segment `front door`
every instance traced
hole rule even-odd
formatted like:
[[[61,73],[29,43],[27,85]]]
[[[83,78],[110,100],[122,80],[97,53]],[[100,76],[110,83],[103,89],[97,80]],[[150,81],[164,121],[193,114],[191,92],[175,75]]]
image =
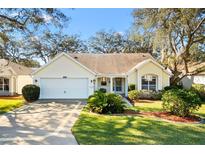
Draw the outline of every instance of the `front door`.
[[[122,93],[123,92],[122,87],[122,78],[115,78],[114,83],[114,89],[113,90],[117,93]]]

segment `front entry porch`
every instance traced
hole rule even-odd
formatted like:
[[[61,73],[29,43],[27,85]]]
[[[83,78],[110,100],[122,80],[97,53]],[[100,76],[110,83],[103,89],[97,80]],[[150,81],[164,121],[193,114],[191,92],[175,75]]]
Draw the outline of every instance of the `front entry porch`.
[[[116,76],[114,77],[105,77],[101,76],[103,77],[98,77],[96,78],[94,83],[95,87],[95,92],[96,90],[105,89],[107,93],[108,92],[115,93],[127,96],[128,94],[128,84],[127,77]]]

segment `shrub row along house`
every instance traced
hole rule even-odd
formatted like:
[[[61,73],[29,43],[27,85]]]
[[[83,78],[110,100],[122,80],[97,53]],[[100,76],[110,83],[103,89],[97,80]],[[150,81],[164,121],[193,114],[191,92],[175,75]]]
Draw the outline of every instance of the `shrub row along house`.
[[[142,53],[132,53],[110,54],[91,54],[87,53],[79,54],[74,54],[60,53],[46,64],[32,73],[32,78],[31,75],[31,69],[10,62],[8,65],[4,66],[4,71],[1,72],[0,89],[1,94],[5,94],[6,89],[11,94],[17,93],[21,95],[21,90],[24,85],[34,83],[40,87],[40,99],[77,99],[86,98],[92,94],[97,90],[101,89],[107,92],[111,92],[128,96],[128,85],[134,84],[136,90],[152,90],[157,91],[161,90],[165,87],[170,85],[170,74],[163,66],[156,62],[150,54]]]

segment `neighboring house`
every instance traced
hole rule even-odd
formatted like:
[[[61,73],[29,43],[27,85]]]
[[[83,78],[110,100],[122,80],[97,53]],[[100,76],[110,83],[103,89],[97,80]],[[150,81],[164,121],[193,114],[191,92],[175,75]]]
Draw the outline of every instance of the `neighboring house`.
[[[22,87],[27,84],[32,84],[33,82],[31,74],[32,73],[32,69],[29,68],[15,63],[9,61],[4,59],[0,59],[0,95],[9,95],[22,94]]]
[[[94,93],[94,91],[103,88],[108,92],[112,92],[120,94],[127,96],[128,92],[128,86],[131,82],[136,85],[136,89],[140,90],[144,89],[151,90],[162,90],[165,86],[169,86],[170,75],[160,64],[156,62],[150,54],[139,53],[119,54],[71,54],[61,53],[54,58],[49,62],[33,73],[34,80],[34,84],[39,85],[41,90],[40,94],[40,98],[43,99],[55,98],[58,99],[75,99],[86,98],[90,95]]]
[[[205,71],[203,72],[202,72],[198,74],[190,76],[187,76],[183,78],[181,82],[184,88],[188,88],[187,89],[191,87],[193,83],[194,84],[204,84],[205,86]],[[191,71],[196,70],[198,68],[200,68],[204,66],[205,68],[205,62],[203,63],[201,63],[197,65],[195,65],[189,68]]]

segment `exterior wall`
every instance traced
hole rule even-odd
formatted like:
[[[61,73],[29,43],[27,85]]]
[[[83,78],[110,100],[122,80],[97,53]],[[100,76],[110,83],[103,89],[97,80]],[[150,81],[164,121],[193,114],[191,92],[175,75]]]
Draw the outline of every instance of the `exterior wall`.
[[[162,75],[162,89],[165,87],[170,85],[170,79],[169,75],[167,75],[163,70]]]
[[[15,89],[17,90],[15,90],[17,94],[22,94],[22,89],[25,85],[30,84],[34,83],[33,82],[32,76],[28,75],[19,75],[18,77],[17,75],[16,82],[16,88]]]
[[[137,70],[133,71],[129,74],[128,79],[128,85],[131,84],[135,84],[137,89],[138,85],[137,80],[137,71],[135,71]]]
[[[57,59],[50,64],[46,66],[46,67],[35,74],[33,79],[35,84],[39,85],[40,87],[40,78],[61,78],[65,77],[70,78],[88,78],[89,83],[88,86],[88,95],[89,95],[93,94],[94,90],[94,86],[93,82],[92,82],[95,77],[96,76],[69,58],[64,55],[63,55]]]
[[[139,68],[137,72],[137,76],[136,80],[138,80],[137,82],[138,84],[137,89],[140,90],[141,90],[141,77],[147,74],[152,74],[157,76],[157,88],[158,90],[162,90],[164,87],[169,86],[169,75],[165,73],[162,69],[155,64],[151,62],[148,63],[144,65],[140,68]]]

